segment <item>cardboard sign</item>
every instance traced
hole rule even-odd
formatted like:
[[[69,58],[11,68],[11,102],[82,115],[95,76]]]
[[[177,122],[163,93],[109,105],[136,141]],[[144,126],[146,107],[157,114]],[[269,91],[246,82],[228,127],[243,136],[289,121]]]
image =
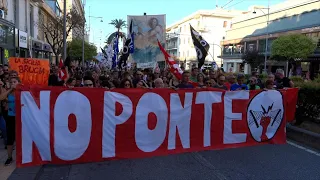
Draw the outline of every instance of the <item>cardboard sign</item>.
[[[20,78],[23,84],[28,85],[38,85],[47,86],[48,84],[48,80],[50,71],[49,60],[40,59],[28,58],[21,58],[11,57],[10,59],[9,57],[9,62],[10,70],[14,70],[18,72]]]

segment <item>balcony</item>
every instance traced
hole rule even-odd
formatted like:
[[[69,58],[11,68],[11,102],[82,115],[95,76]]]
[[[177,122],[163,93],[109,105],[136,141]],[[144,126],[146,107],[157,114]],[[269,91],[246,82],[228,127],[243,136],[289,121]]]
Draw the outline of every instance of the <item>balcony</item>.
[[[170,40],[176,38],[180,37],[179,36],[178,34],[174,33],[167,33],[166,36],[166,40]]]
[[[174,49],[178,49],[178,48],[176,44],[167,44],[167,49],[169,50]]]
[[[222,57],[225,58],[241,58],[242,55],[244,51],[244,46],[242,45],[238,45],[234,46],[224,46],[223,53]]]

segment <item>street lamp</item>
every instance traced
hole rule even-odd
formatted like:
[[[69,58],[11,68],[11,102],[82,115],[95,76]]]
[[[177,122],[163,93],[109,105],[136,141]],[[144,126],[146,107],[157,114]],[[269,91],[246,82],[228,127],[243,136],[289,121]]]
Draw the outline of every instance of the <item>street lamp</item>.
[[[89,33],[91,33],[91,28],[90,19],[92,18],[96,19],[100,19],[101,24],[103,21],[103,17],[100,17],[90,16],[90,8],[89,10]]]
[[[268,0],[268,8],[256,8],[255,6],[253,13],[254,14],[256,14],[256,9],[259,9],[266,17],[267,15],[267,23],[266,30],[265,49],[265,55],[264,68],[264,72],[267,73],[267,60],[268,44],[269,29],[268,24],[269,26],[269,18],[270,10],[269,1],[271,0]],[[267,14],[261,9],[266,9],[268,10]]]
[[[67,50],[66,35],[66,1],[68,0],[64,0],[64,8],[63,12],[64,10],[63,23],[63,60],[65,60],[67,55]]]
[[[211,44],[209,45],[213,45],[213,56],[212,54],[213,58],[214,58],[214,45],[218,46],[221,50],[221,53],[220,51],[221,55],[220,53],[220,59],[221,67],[223,63],[222,62],[222,57],[221,57],[223,53],[223,49],[220,45],[216,44]],[[214,59],[213,59],[213,60],[214,60]]]

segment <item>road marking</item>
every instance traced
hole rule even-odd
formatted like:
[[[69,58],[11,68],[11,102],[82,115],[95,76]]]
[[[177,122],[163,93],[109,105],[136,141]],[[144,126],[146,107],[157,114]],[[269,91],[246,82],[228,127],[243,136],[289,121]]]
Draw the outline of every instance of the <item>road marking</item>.
[[[291,141],[287,140],[287,143],[295,147],[303,150],[310,153],[320,157],[320,153],[315,151],[299,145]]]

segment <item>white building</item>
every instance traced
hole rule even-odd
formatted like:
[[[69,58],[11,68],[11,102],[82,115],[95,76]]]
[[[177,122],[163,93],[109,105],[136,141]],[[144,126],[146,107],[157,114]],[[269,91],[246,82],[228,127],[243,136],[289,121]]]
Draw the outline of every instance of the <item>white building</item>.
[[[213,10],[200,10],[188,16],[167,28],[167,50],[170,55],[176,56],[180,63],[186,62],[186,69],[190,69],[192,65],[197,63],[196,52],[192,41],[189,24],[191,24],[202,36],[210,45],[210,49],[208,50],[208,54],[205,65],[207,66],[212,64],[214,59],[220,68],[223,63],[220,58],[217,57],[221,55],[222,49],[220,43],[224,38],[227,30],[231,29],[231,19],[236,16],[242,14],[242,11],[228,10],[218,8]]]

